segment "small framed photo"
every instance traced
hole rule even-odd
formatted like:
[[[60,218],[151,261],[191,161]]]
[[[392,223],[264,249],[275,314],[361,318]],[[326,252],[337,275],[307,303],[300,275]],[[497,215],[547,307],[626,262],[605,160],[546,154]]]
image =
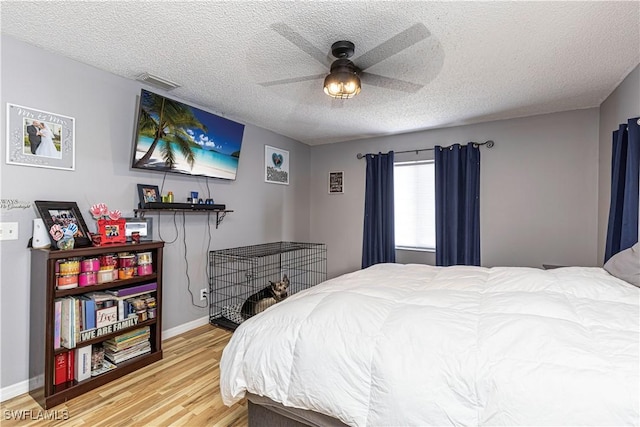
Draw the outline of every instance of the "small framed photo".
[[[23,106],[7,103],[7,138],[6,163],[18,165],[67,170],[73,171],[75,167],[75,118]]]
[[[61,232],[73,223],[77,229],[73,235],[75,242],[73,247],[85,247],[92,246],[92,242],[86,224],[78,207],[76,202],[42,201],[36,200],[34,203],[50,235],[52,247],[57,247],[57,243],[62,236],[55,236],[55,230]],[[50,232],[54,229],[54,233]]]
[[[101,238],[100,244],[121,243],[125,243],[127,239],[125,235],[125,229],[126,223],[125,219],[121,218],[117,220],[105,219],[100,219],[97,221],[98,225],[98,233],[100,234]]]
[[[131,236],[133,232],[138,232],[140,236],[140,241],[151,241],[153,233],[152,232],[152,217],[146,217],[142,218],[123,218],[126,220],[125,229],[125,235],[128,241],[133,241]]]
[[[154,185],[137,184],[139,199],[139,204],[140,208],[144,208],[148,203],[159,202],[161,201],[161,197],[159,187]]]
[[[289,185],[289,151],[266,145],[265,145],[265,182],[277,184]]]
[[[329,172],[328,191],[329,194],[344,194],[344,171],[334,171],[333,172]]]

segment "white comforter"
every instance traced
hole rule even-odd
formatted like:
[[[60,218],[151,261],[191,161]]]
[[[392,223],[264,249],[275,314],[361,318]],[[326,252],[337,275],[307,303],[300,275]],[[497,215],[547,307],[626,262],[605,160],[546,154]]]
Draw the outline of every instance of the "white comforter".
[[[528,268],[433,267],[422,265],[381,264],[339,277],[295,295],[240,325],[222,356],[220,385],[224,403],[229,405],[241,399],[247,391],[270,398],[285,405],[324,413],[353,426],[498,425],[639,425],[639,357],[640,289],[611,276],[604,269],[572,267],[545,271]]]

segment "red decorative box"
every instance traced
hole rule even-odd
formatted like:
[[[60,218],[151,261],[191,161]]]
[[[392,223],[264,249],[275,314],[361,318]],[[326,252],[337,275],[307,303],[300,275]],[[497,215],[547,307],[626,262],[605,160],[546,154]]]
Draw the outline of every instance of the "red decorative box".
[[[100,241],[99,245],[102,245],[114,243],[126,243],[125,227],[126,221],[125,219],[112,220],[102,219],[97,220],[98,226],[98,232],[100,236]]]

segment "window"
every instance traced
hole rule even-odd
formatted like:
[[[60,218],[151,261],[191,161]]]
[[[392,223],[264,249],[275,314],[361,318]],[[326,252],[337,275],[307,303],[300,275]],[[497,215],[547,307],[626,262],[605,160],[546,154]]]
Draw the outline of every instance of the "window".
[[[395,162],[394,167],[395,231],[395,243],[397,249],[419,249],[434,250],[436,245],[435,238],[435,166],[433,161],[413,161],[411,162]]]

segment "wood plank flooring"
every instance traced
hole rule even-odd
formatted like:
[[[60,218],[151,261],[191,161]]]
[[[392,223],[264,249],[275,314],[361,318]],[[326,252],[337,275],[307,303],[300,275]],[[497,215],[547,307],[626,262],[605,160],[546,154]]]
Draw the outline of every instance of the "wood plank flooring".
[[[194,426],[230,426],[239,427],[248,425],[246,399],[229,408],[222,403],[219,388],[219,363],[223,350],[232,335],[229,331],[206,325],[163,342],[164,359],[60,405],[45,411],[26,393],[0,404],[2,427],[57,426]],[[51,419],[42,420],[46,416]]]

